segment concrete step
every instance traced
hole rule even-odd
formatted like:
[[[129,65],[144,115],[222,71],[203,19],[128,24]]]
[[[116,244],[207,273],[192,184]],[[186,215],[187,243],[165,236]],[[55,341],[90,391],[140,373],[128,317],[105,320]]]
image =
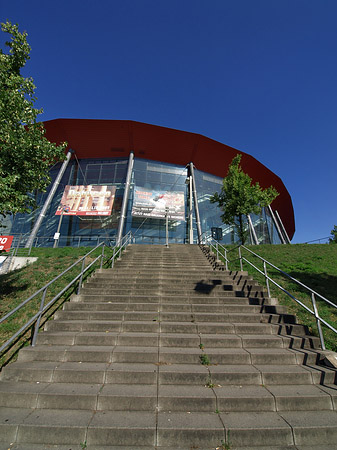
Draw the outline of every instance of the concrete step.
[[[217,296],[221,295],[228,296],[237,296],[266,297],[267,293],[256,286],[249,287],[245,287],[241,289],[215,289],[203,286],[195,289],[187,289],[165,286],[155,286],[139,288],[135,286],[128,286],[124,287],[120,286],[115,286],[100,288],[98,292],[97,287],[92,287],[89,285],[85,285],[82,290],[83,294],[89,295],[98,293],[104,295],[108,294],[113,295],[132,295],[134,294],[146,296],[160,295],[181,296],[186,296],[195,297],[203,295],[212,296]]]
[[[334,445],[337,437],[337,411],[321,411],[319,415],[314,411],[306,411],[299,415],[298,412],[233,412],[229,413],[189,412],[165,412],[111,411],[90,411],[45,409],[42,414],[37,410],[23,409],[13,411],[7,410],[7,423],[1,426],[2,436],[11,442],[34,444],[70,445],[82,442],[89,446],[104,446],[108,441],[110,446],[118,446],[138,448],[144,446],[164,448],[216,448],[226,441],[232,446],[267,446],[271,449],[276,446],[307,445]]]
[[[292,365],[273,366],[244,364],[240,365],[222,364],[208,366],[200,364],[170,363],[113,362],[115,364],[93,362],[51,361],[19,361],[3,369],[2,381],[33,382],[82,383],[107,384],[111,383],[124,384],[171,384],[178,385],[182,384],[205,385],[208,381],[211,372],[212,383],[223,385],[263,385],[267,386],[276,385],[322,385],[322,387],[336,384],[336,374],[334,370],[312,364],[308,366]]]
[[[172,303],[195,304],[222,305],[233,304],[238,305],[240,304],[277,306],[277,300],[272,298],[262,297],[246,297],[239,295],[234,296],[229,293],[223,292],[221,296],[214,296],[200,295],[191,297],[187,295],[186,296],[161,294],[141,295],[137,293],[133,293],[132,296],[124,294],[120,295],[108,294],[104,294],[96,292],[91,294],[86,294],[83,289],[80,295],[73,295],[70,302],[102,302],[107,304],[116,302],[127,303],[152,303],[159,304]]]
[[[207,303],[201,304],[193,304],[184,302],[178,303],[163,304],[157,303],[133,303],[117,302],[113,303],[101,302],[82,302],[78,303],[72,302],[67,302],[64,306],[63,311],[121,311],[138,311],[175,312],[193,312],[198,313],[211,311],[213,313],[233,313],[237,312],[244,313],[253,313],[257,314],[262,312],[266,313],[271,312],[278,314],[286,314],[286,307],[280,305],[276,306],[263,306],[244,304],[220,304],[211,305]]]
[[[170,411],[213,412],[217,410],[222,412],[255,411],[308,411],[329,410],[333,411],[337,401],[337,393],[333,386],[325,386],[323,390],[320,386],[310,385],[302,386],[286,385],[272,386],[256,385],[222,385],[214,383],[210,375],[207,383],[203,385],[181,384],[177,386],[171,384],[165,385],[145,384],[96,384],[74,383],[29,383],[5,382],[0,385],[0,407],[15,408],[50,409],[67,409],[106,411],[152,411],[156,408],[160,411]]]
[[[125,344],[119,344],[111,338],[112,345],[41,345],[25,348],[19,353],[18,361],[33,361],[88,362],[110,363],[117,362],[129,362],[169,364],[181,364],[186,363],[191,364],[220,365],[228,364],[279,365],[303,364],[305,358],[308,364],[308,353],[303,353],[280,347],[257,347],[243,348],[238,341],[236,346],[231,348],[213,347],[205,347],[201,338],[201,344],[203,348],[163,346],[159,346],[159,338],[153,335],[152,340],[157,346],[133,345],[126,345],[128,339],[124,340]]]
[[[47,345],[95,345],[106,346],[119,345],[152,346],[157,344],[164,347],[196,347],[200,345],[201,338],[198,334],[170,333],[162,333],[156,332],[148,333],[144,332],[140,333],[134,332],[89,332],[59,331],[56,330],[47,332],[40,333],[38,337],[38,344]],[[308,349],[313,348],[310,338],[296,338],[287,336],[265,335],[244,334],[238,335],[233,333],[231,334],[202,334],[202,340],[204,347],[215,347],[234,348],[238,347],[251,348],[298,348]]]
[[[221,289],[237,288],[237,287],[241,288],[247,286],[259,286],[259,284],[252,280],[244,279],[233,282],[233,280],[224,278],[207,278],[209,279],[197,277],[193,279],[187,276],[178,278],[176,276],[166,277],[154,277],[150,278],[143,276],[134,277],[131,279],[127,276],[122,278],[117,275],[113,278],[91,278],[85,286],[91,286],[100,287],[104,281],[105,286],[123,285],[128,286],[137,286],[139,287],[152,285],[185,287],[187,289],[194,289],[200,286],[211,287]]]
[[[296,326],[292,325],[288,327],[276,324],[266,323],[222,323],[216,322],[210,323],[198,323],[194,321],[186,322],[160,322],[156,320],[150,321],[130,321],[124,322],[118,321],[96,320],[85,321],[81,320],[54,320],[46,322],[45,331],[64,331],[87,332],[99,332],[103,331],[107,333],[112,332],[141,332],[150,333],[154,332],[171,333],[187,333],[218,334],[266,334],[277,334],[289,338],[295,346],[297,341],[307,339],[314,344],[318,340],[306,334],[306,328],[300,325]]]
[[[246,313],[225,313],[227,312],[219,313],[185,312],[139,311],[76,311],[66,310],[55,313],[55,320],[81,320],[86,321],[90,320],[117,321],[148,321],[171,322],[188,322],[203,323],[207,322],[216,323],[262,323],[260,322],[270,323],[289,322],[281,320],[283,315],[262,314]]]

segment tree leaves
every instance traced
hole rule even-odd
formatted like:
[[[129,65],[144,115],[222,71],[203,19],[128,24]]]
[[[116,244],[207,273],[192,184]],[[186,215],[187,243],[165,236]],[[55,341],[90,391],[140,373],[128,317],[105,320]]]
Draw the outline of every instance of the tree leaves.
[[[224,179],[222,188],[220,194],[216,193],[209,199],[213,203],[217,203],[224,213],[221,216],[223,223],[234,226],[238,233],[240,240],[244,244],[246,237],[246,232],[244,226],[245,216],[252,213],[257,214],[261,212],[262,208],[267,206],[277,197],[278,193],[272,186],[263,190],[258,183],[252,184],[252,180],[249,175],[244,173],[240,165],[242,155],[238,154],[233,159],[228,169],[227,175]]]
[[[33,196],[29,194],[35,190],[45,191],[50,182],[48,172],[51,165],[58,161],[62,161],[65,157],[64,151],[66,144],[57,145],[48,141],[45,137],[44,125],[36,121],[38,116],[43,111],[33,107],[36,100],[34,95],[35,87],[32,77],[24,78],[21,74],[21,70],[29,59],[30,47],[27,41],[27,32],[20,33],[17,25],[6,22],[1,25],[2,31],[9,34],[12,39],[5,44],[10,49],[6,55],[0,48],[0,214],[5,215],[20,212],[28,212],[36,206]]]

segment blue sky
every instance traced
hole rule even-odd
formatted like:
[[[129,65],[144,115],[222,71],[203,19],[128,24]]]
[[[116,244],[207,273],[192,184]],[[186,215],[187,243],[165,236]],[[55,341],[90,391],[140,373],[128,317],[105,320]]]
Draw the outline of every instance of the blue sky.
[[[199,133],[251,154],[280,177],[291,195],[295,212],[296,232],[292,243],[304,242],[328,236],[337,221],[336,198],[337,138],[337,0],[165,0],[72,0],[44,1],[0,0],[0,21],[8,19],[28,32],[28,40],[32,48],[31,58],[23,74],[32,76],[37,87],[38,106],[44,109],[41,120],[66,118],[129,119]],[[2,49],[5,38],[2,32],[0,42]]]

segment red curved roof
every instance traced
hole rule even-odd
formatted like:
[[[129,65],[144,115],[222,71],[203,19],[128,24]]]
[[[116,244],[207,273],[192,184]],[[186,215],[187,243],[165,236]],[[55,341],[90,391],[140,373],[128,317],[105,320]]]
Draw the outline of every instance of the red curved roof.
[[[273,209],[278,211],[290,238],[294,235],[295,229],[294,214],[291,198],[281,179],[253,157],[245,153],[201,135],[163,127],[127,120],[60,119],[44,122],[46,130],[46,136],[50,141],[58,143],[67,141],[69,147],[75,151],[78,158],[105,158],[128,157],[131,150],[139,158],[160,161],[184,166],[192,161],[197,169],[223,178],[227,173],[227,169],[232,160],[238,153],[242,154],[241,166],[246,174],[247,172],[254,182],[258,181],[263,188],[273,185],[280,194],[274,201],[272,205]]]

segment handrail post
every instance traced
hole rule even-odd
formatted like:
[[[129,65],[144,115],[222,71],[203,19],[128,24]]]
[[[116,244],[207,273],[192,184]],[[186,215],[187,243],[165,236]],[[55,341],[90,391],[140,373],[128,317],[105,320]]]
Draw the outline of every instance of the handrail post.
[[[228,271],[228,264],[227,253],[227,249],[225,249],[225,259],[226,271]]]
[[[322,350],[326,350],[324,340],[323,333],[321,327],[320,319],[317,308],[314,292],[313,294],[313,291],[311,296],[312,298],[312,303],[316,320],[319,336],[322,348]]]
[[[80,294],[81,286],[82,285],[83,273],[85,265],[85,258],[86,260],[85,256],[82,263],[81,272],[81,274],[78,287],[77,294],[78,295]]]
[[[239,254],[240,266],[241,271],[243,271],[242,255],[241,254],[241,247],[239,247],[238,250]]]
[[[268,295],[269,298],[271,298],[270,291],[269,282],[267,272],[267,268],[265,260],[264,263],[264,271],[265,279]]]
[[[39,314],[34,328],[34,332],[32,342],[32,347],[34,347],[37,339],[37,336],[40,324],[42,313],[44,306],[45,299],[47,291],[48,288],[45,288],[43,292],[43,293],[40,305]]]
[[[115,252],[115,246],[113,249],[113,253],[111,267],[112,269],[114,266]]]
[[[104,252],[105,244],[103,244],[102,247],[102,251],[100,265],[100,269],[102,269],[104,257]]]

